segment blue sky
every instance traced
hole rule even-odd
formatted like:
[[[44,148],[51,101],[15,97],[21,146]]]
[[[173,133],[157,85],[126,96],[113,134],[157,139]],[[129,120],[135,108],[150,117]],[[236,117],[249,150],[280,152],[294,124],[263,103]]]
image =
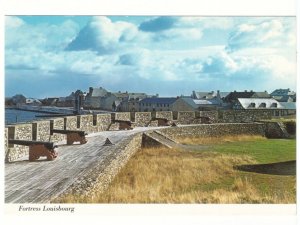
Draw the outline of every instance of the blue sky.
[[[65,96],[78,89],[88,91],[89,86],[98,87],[104,87],[108,90],[113,91],[145,92],[151,94],[158,93],[162,96],[190,95],[193,90],[202,91],[219,90],[223,91],[242,90],[272,91],[277,88],[287,88],[296,89],[296,17],[197,17],[111,16],[6,16],[5,21],[5,96],[11,96],[21,93],[28,97],[46,97]]]

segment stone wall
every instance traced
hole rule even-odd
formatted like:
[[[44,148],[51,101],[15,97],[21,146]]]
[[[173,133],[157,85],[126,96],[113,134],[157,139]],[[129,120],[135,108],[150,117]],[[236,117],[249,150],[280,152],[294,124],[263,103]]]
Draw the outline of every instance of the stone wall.
[[[108,130],[109,127],[111,123],[111,114],[97,114],[97,118],[96,127],[99,129],[96,131],[104,131]]]
[[[65,130],[78,130],[77,120],[77,116],[68,116],[64,118],[64,126]]]
[[[112,113],[112,121],[113,119],[117,120],[126,121],[130,121],[131,118],[130,113],[131,112],[124,112],[120,113]]]
[[[286,128],[283,123],[277,122],[264,122],[265,126],[266,137],[269,138],[287,138],[289,137],[289,133],[287,132]]]
[[[272,111],[270,110],[227,110],[223,111],[219,111],[219,121],[222,122],[229,123],[248,122],[252,122],[262,120],[271,119],[272,117]]]
[[[77,116],[77,120],[79,121],[79,130],[86,131],[87,133],[92,132],[97,132],[98,130],[99,129],[95,126],[93,126],[93,115],[79,115],[81,116]]]
[[[150,123],[152,118],[151,113],[152,112],[136,112],[135,115],[135,126],[144,127],[144,126],[148,126]]]
[[[53,129],[64,130],[64,118],[57,118],[55,119],[51,119],[50,122],[50,129]],[[53,133],[50,138],[50,141],[53,142],[58,142],[66,140],[66,135],[64,134]]]
[[[229,123],[225,124],[204,124],[192,126],[184,127],[172,127],[160,130],[161,132],[162,133],[174,139],[180,137],[206,137],[213,136],[234,135],[238,135],[242,134],[249,135],[259,135],[264,136],[265,134],[264,128],[264,124],[260,123],[242,123],[232,124]]]
[[[32,123],[32,140],[40,141],[44,141],[46,142],[50,140],[50,121],[37,121]]]
[[[218,121],[218,111],[198,111],[200,112],[196,112],[196,118],[199,117],[197,118],[202,117],[208,117],[211,123],[217,123]]]
[[[173,119],[173,116],[172,111],[159,111],[155,112],[155,117],[158,118],[166,119],[170,121],[174,120]]]
[[[76,195],[87,196],[93,197],[96,189],[98,193],[105,191],[114,178],[118,173],[126,164],[131,157],[141,148],[142,137],[141,133],[130,136],[116,146],[112,146],[108,147],[111,148],[110,153],[104,161],[99,160],[98,164],[89,171],[88,171],[79,179],[72,185],[60,196],[58,198],[71,193]]]
[[[9,139],[26,140],[32,140],[32,124],[17,124],[19,125],[8,126],[8,137]],[[29,147],[27,146],[19,145],[15,145],[9,144],[8,147],[7,153],[5,157],[5,162],[10,162],[14,161],[19,158],[25,156],[29,154]]]
[[[184,112],[178,112],[178,119],[177,123],[180,124],[193,124],[195,119],[195,112],[193,111],[186,111]]]
[[[5,150],[5,159],[6,157],[8,154],[7,155],[8,151],[8,128],[5,128],[4,136]]]

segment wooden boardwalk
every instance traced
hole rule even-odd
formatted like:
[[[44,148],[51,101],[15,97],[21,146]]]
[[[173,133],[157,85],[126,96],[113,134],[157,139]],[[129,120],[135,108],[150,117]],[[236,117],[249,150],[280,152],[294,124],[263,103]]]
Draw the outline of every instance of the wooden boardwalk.
[[[47,160],[42,158],[35,162],[29,162],[27,157],[15,162],[5,164],[5,203],[47,203],[52,199],[64,192],[70,185],[88,169],[92,168],[94,164],[105,160],[110,154],[114,154],[113,149],[117,149],[112,146],[103,146],[106,138],[109,138],[113,143],[117,144],[130,135],[147,130],[154,129],[152,128],[140,128],[129,131],[102,132],[88,136],[87,138],[88,142],[82,145],[73,145],[69,146],[65,145],[60,146],[56,149],[58,153],[58,157],[52,161],[45,161]]]

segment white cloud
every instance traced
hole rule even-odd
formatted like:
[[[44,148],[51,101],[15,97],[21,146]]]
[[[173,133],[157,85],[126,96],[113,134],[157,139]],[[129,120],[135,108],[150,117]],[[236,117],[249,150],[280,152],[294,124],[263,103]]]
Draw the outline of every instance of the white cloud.
[[[251,23],[252,24],[246,23],[240,24],[234,32],[232,32],[229,38],[227,49],[230,51],[237,51],[241,49],[247,48],[260,47],[270,47],[281,48],[284,46],[295,48],[295,41],[294,41],[296,33],[295,28],[295,24],[290,21],[286,22],[285,20],[275,19],[267,20],[263,22],[257,24]]]
[[[8,28],[6,29],[17,28],[23,25],[24,23],[25,22],[21,19],[17,17],[13,16],[6,16],[5,19],[5,27]]]

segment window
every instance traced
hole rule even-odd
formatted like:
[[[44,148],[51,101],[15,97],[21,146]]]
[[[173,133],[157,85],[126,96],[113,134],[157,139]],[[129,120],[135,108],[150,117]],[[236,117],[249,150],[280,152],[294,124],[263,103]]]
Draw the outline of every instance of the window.
[[[271,107],[273,108],[277,108],[277,103],[272,103]]]
[[[251,102],[248,108],[255,108],[256,104],[252,102],[252,104]]]
[[[266,103],[262,103],[258,106],[261,108],[266,108]]]

